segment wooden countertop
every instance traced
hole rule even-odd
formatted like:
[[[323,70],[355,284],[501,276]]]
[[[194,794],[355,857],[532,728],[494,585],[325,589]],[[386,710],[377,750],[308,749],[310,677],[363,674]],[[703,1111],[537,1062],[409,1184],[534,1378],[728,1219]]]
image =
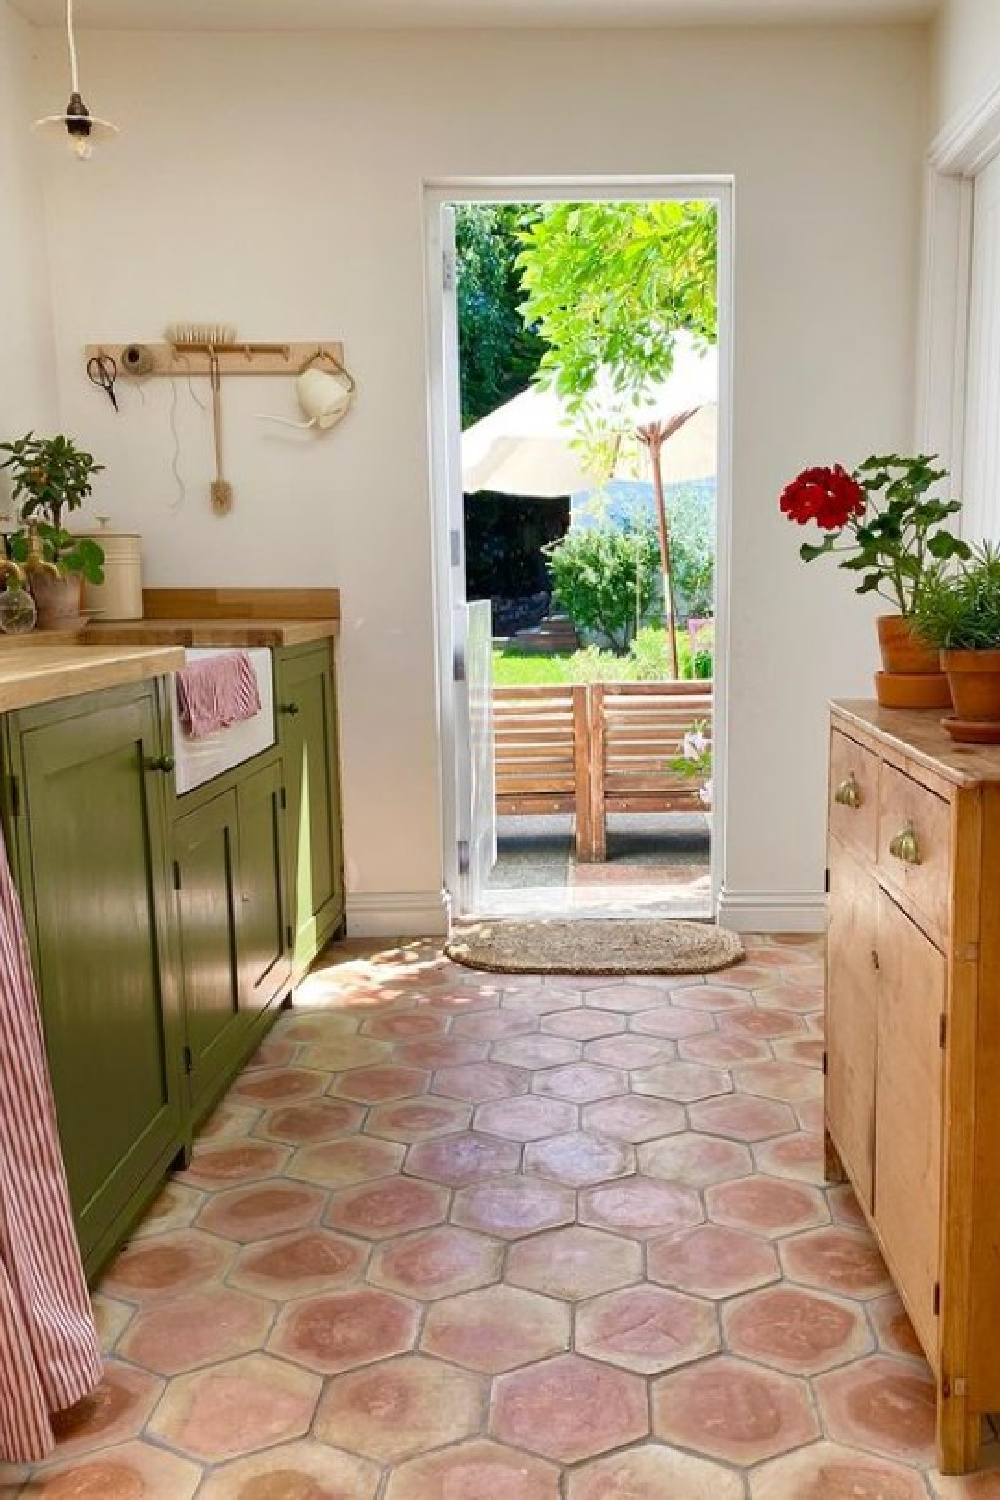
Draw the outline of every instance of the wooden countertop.
[[[274,647],[306,644],[337,636],[339,625],[338,619],[171,619],[164,618],[105,623],[93,623],[87,626],[78,639],[87,645],[173,645],[195,647],[223,646],[238,647]]]
[[[1000,782],[1000,746],[956,743],[942,726],[941,710],[904,710],[883,708],[875,700],[836,700],[831,703],[832,712],[847,724],[861,731],[875,734],[913,762],[959,786],[972,786],[985,782]]]
[[[18,637],[7,637],[0,647],[0,713],[159,676],[182,667],[184,663],[184,651],[177,647],[96,647],[66,641],[62,644],[39,644],[21,645]]]

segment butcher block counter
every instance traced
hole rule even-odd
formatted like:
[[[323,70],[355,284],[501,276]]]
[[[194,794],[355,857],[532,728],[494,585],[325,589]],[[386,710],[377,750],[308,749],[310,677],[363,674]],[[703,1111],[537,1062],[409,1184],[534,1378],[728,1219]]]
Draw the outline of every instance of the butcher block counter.
[[[31,636],[31,644],[24,644],[25,638],[16,636],[0,638],[0,713],[31,707],[82,694],[161,676],[184,666],[184,651],[179,647],[120,646],[116,645],[96,646],[82,644],[59,632],[57,644],[47,644],[45,635]]]

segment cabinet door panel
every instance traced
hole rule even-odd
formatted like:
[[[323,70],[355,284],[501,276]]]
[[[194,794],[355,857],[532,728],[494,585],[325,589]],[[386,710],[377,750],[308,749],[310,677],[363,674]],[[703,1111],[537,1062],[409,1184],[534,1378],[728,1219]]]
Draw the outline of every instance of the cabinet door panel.
[[[890,1264],[925,1352],[932,1358],[937,1348],[937,1319],[934,1312],[934,1287],[938,1279],[943,1079],[943,1056],[940,1027],[946,996],[946,962],[944,956],[883,892],[879,894],[879,958],[875,1218]]]
[[[289,921],[286,908],[281,767],[276,762],[249,776],[237,789],[240,848],[240,868],[238,894],[238,940],[241,977],[241,1003],[245,1010],[259,1011],[272,1000],[290,976]]]
[[[870,874],[834,840],[830,845],[830,913],[828,937],[826,1031],[827,1063],[826,1092],[826,1124],[863,1205],[872,1210],[876,1052],[876,972],[874,962],[876,944],[877,888]]]

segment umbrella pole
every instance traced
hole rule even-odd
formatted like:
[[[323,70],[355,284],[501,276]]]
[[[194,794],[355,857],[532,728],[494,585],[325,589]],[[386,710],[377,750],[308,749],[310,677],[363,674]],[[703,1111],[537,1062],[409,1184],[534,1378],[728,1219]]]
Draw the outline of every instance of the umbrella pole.
[[[663,581],[664,604],[668,634],[671,664],[674,680],[678,680],[680,675],[676,633],[676,612],[669,531],[666,514],[662,469],[661,453],[664,434],[661,424],[650,424],[644,431],[643,439],[649,448],[658,525]]]

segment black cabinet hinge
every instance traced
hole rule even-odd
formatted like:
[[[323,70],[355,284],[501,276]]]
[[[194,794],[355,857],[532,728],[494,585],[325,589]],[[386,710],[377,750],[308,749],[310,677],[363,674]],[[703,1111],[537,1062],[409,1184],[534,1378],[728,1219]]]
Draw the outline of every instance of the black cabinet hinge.
[[[831,888],[830,877],[830,870],[828,866],[825,870],[824,891],[829,894]]]
[[[941,1293],[940,1282],[935,1282],[933,1289],[932,1305],[933,1311],[933,1315],[936,1317],[940,1315],[941,1301]]]
[[[21,810],[21,802],[19,781],[16,775],[11,775],[9,779],[9,797],[11,813],[12,817],[19,817]]]
[[[191,1050],[189,1046],[183,1047],[183,1056],[184,1066],[186,1074],[190,1075],[193,1070],[193,1058]]]
[[[946,1047],[947,1041],[947,1015],[942,1013],[939,1020],[939,1044],[942,1050]]]
[[[827,1076],[828,1072],[828,1052],[824,1049],[822,1056],[822,1072],[823,1076]]]
[[[283,784],[280,788],[280,805],[282,810],[287,810],[287,792],[286,788]]]
[[[293,946],[294,936],[292,925],[288,924],[286,927],[286,942],[289,949]]]
[[[181,869],[178,860],[173,860],[173,886],[176,891],[180,891],[182,887]]]
[[[871,949],[871,960],[873,967],[877,972],[880,968],[880,962],[877,949]]]

